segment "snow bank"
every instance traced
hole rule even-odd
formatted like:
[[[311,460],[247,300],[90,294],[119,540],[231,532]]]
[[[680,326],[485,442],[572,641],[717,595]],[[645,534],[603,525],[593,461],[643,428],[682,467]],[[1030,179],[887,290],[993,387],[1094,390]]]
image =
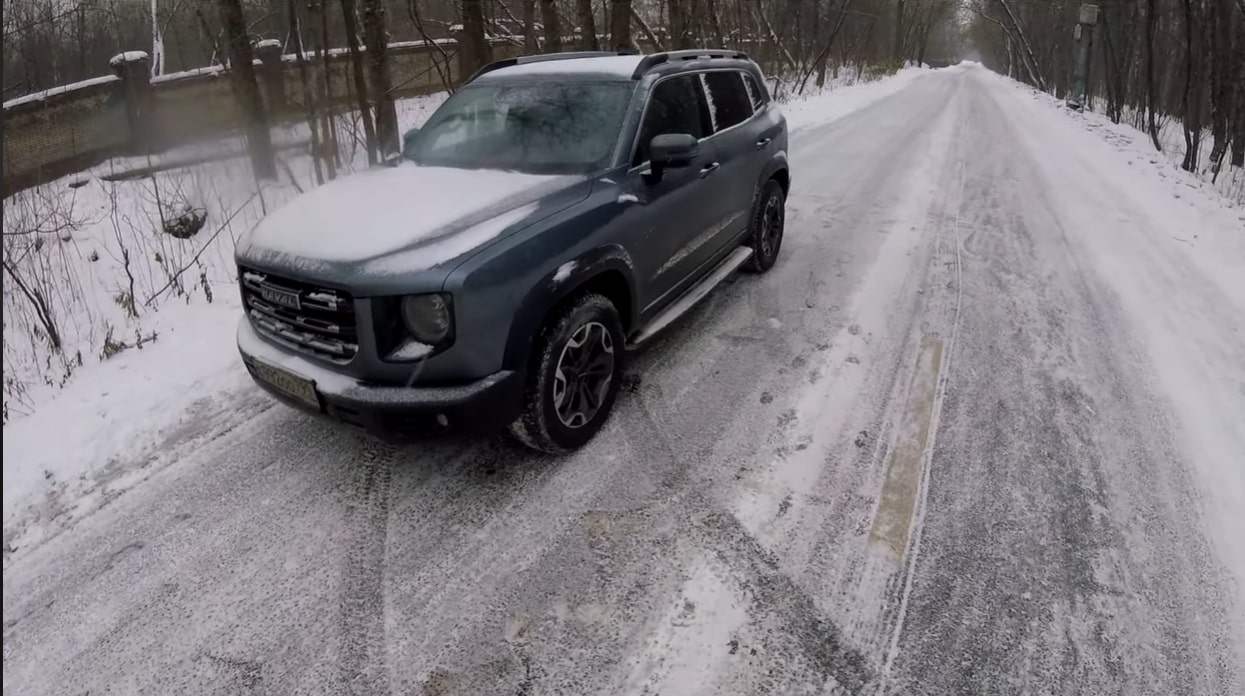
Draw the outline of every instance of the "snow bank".
[[[144,51],[127,51],[113,56],[109,61],[110,66],[115,67],[127,63],[135,62],[149,59],[149,54]]]
[[[22,96],[3,102],[3,109],[7,110],[20,105],[37,101],[43,101],[51,97],[91,87],[121,81],[117,75],[106,75],[60,86]]]
[[[845,75],[838,81],[832,81],[825,88],[784,103],[782,109],[787,118],[789,130],[794,133],[813,125],[823,125],[860,110],[881,99],[902,90],[913,80],[930,71],[925,68],[904,68],[893,76],[874,81],[858,81],[854,75]]]

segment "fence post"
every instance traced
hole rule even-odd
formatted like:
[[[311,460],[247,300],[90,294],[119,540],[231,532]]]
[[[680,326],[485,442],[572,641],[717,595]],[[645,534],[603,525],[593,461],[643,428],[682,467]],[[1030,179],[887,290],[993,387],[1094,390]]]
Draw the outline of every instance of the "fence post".
[[[479,66],[475,64],[476,60],[473,54],[472,45],[461,25],[454,25],[450,28],[451,36],[454,40],[455,59],[450,69],[450,82],[456,88],[462,85],[464,81],[471,77]]]
[[[131,144],[137,151],[149,151],[156,148],[159,138],[155,114],[153,95],[150,79],[150,57],[145,51],[128,51],[113,56],[109,63],[116,75],[121,79]]]
[[[275,39],[261,40],[255,44],[255,52],[257,57],[261,62],[259,72],[267,99],[267,105],[269,116],[275,120],[284,115],[287,104],[284,85],[284,71],[282,61],[282,44],[280,40]]]

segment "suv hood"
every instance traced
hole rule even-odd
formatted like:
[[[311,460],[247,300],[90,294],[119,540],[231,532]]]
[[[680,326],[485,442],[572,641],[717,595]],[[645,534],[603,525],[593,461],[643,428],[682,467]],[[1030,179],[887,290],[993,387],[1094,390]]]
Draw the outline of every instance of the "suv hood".
[[[304,271],[327,270],[334,265],[350,265],[352,269],[389,274],[417,271],[440,265],[490,243],[503,235],[561,210],[586,196],[589,191],[575,192],[566,190],[587,179],[579,176],[540,176],[513,172],[432,167],[404,163],[397,166],[376,168],[356,173],[310,191],[260,221],[237,245],[238,260],[272,268],[294,268]]]

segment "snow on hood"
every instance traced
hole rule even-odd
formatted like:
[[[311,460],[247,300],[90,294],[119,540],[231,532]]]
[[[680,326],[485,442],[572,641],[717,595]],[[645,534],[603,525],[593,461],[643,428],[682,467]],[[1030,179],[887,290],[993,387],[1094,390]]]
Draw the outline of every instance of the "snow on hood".
[[[350,175],[295,198],[291,203],[264,218],[238,245],[239,258],[304,266],[322,263],[353,263],[401,252],[406,261],[418,260],[421,268],[428,268],[490,241],[524,216],[515,217],[516,212],[533,213],[540,198],[580,181],[582,177],[533,175],[493,170],[475,170],[422,166],[406,163],[397,166],[372,169]],[[507,225],[487,224],[498,218],[505,220]],[[480,229],[492,232],[488,235],[479,234]]]

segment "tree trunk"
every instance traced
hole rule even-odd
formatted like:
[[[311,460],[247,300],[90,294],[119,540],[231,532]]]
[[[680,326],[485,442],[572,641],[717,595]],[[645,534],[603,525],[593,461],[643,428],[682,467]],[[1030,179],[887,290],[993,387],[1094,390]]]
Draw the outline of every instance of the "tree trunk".
[[[904,24],[905,0],[896,0],[895,8],[895,19],[892,52],[893,61],[900,62],[904,60],[904,48],[903,44],[904,28]]]
[[[1163,150],[1159,137],[1156,121],[1157,95],[1157,86],[1155,80],[1155,29],[1157,22],[1157,0],[1147,0],[1146,21],[1146,91],[1147,113],[1147,127],[1153,144],[1158,152]]]
[[[243,113],[249,153],[255,177],[259,179],[276,179],[275,158],[265,109],[256,78],[250,42],[240,0],[219,0],[220,18],[229,47],[231,83],[235,97]]]
[[[524,44],[525,54],[531,55],[539,52],[539,42],[536,29],[536,0],[523,0],[522,7],[524,30]]]
[[[669,27],[673,44],[675,50],[689,49],[694,47],[694,38],[691,32],[690,22],[691,18],[686,11],[685,0],[667,0],[667,10],[669,18]]]
[[[372,89],[376,91],[373,103],[376,137],[380,158],[384,159],[400,151],[396,111],[392,93],[391,78],[387,52],[388,38],[384,0],[363,0],[363,27]]]
[[[302,28],[298,10],[298,0],[289,0],[288,4],[289,28],[292,36],[302,93],[302,100],[304,104],[304,112],[310,132],[310,145],[317,186],[325,182],[322,163],[324,158],[323,147],[323,139],[320,134],[318,115],[316,111],[316,101],[310,81],[305,49],[302,37]]]
[[[1185,24],[1185,80],[1183,96],[1183,126],[1186,149],[1181,167],[1190,172],[1195,172],[1198,164],[1201,133],[1200,94],[1194,94],[1195,82],[1200,82],[1200,71],[1197,66],[1198,60],[1194,48],[1194,35],[1197,30],[1193,0],[1183,0]]]
[[[1231,80],[1234,72],[1231,29],[1233,21],[1233,9],[1231,0],[1215,0],[1211,13],[1212,41],[1210,68],[1211,98],[1210,102],[1213,142],[1210,161],[1217,176],[1227,151],[1229,136],[1229,117],[1232,112],[1235,100]]]
[[[1007,14],[1023,50],[1022,58],[1034,86],[1043,91],[1047,91],[1048,89],[1039,69],[1037,59],[1031,45],[1014,13],[1006,0],[997,0]]]
[[[322,102],[324,106],[321,132],[325,134],[325,145],[328,149],[326,160],[328,177],[331,181],[336,178],[338,167],[340,163],[340,150],[335,118],[333,114],[332,93],[332,76],[328,54],[329,39],[327,9],[328,2],[321,2],[319,9],[319,49],[324,80],[323,85],[323,97]]]
[[[633,4],[630,10],[632,19],[633,19],[652,46],[654,51],[661,52],[665,50],[659,38],[651,27],[638,13]]]
[[[600,45],[598,41],[592,0],[576,0],[581,38],[581,45],[583,50],[594,51],[599,50]]]
[[[1242,5],[1234,22],[1237,29],[1233,32],[1234,40],[1234,53],[1235,77],[1232,81],[1236,92],[1235,103],[1235,121],[1230,160],[1232,166],[1245,167],[1245,4]]]
[[[486,35],[483,0],[462,0],[462,21],[465,44],[459,48],[464,51],[467,60],[463,62],[463,78],[466,79],[470,74],[492,61],[491,46]]]
[[[726,44],[722,28],[721,20],[717,8],[717,4],[716,0],[707,0],[707,6],[706,8],[714,35],[715,43],[715,47],[722,48],[726,48]]]
[[[610,9],[610,44],[612,49],[620,51],[633,50],[635,46],[631,30],[632,0],[611,0]]]
[[[562,52],[562,36],[559,17],[555,0],[540,0],[542,19],[546,40],[545,51],[551,53]]]
[[[375,128],[369,107],[368,85],[365,76],[363,61],[360,49],[355,0],[341,0],[346,38],[351,60],[352,73],[355,85],[356,101],[360,119],[364,127],[366,151],[369,165],[377,164],[377,145]]]

